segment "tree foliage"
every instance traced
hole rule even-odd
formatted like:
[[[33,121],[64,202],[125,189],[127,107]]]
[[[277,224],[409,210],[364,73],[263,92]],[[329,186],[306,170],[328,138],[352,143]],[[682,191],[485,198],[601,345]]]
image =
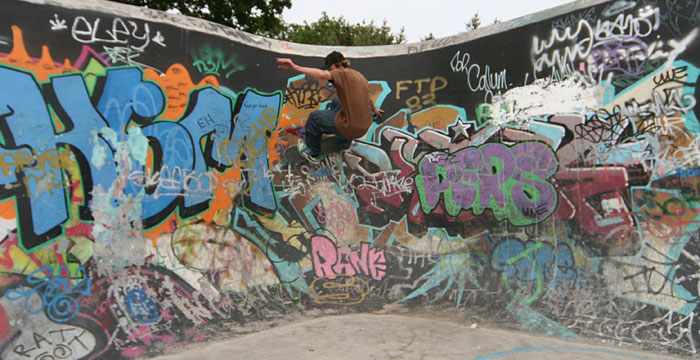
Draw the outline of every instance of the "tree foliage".
[[[327,13],[323,12],[320,19],[310,24],[305,21],[303,25],[299,24],[287,24],[282,31],[273,37],[278,39],[297,43],[321,45],[342,46],[359,46],[382,45],[399,44],[407,40],[402,27],[399,33],[392,33],[385,19],[382,26],[376,26],[373,21],[369,23],[362,21],[362,23],[350,24],[342,15],[338,18],[334,17],[329,17]]]
[[[330,17],[324,11],[320,19],[310,24],[305,21],[304,24],[288,24],[283,21],[281,15],[285,8],[291,8],[292,0],[110,0],[127,4],[146,7],[157,10],[174,12],[214,22],[254,34],[297,43],[338,46],[358,46],[398,44],[404,42],[406,38],[403,27],[398,33],[393,34],[385,19],[381,26],[376,26],[373,21],[351,24],[342,16],[338,18]]]
[[[479,15],[478,10],[466,24],[465,22],[466,32],[471,31],[476,29],[480,27],[482,23],[482,21]],[[501,22],[501,20],[497,18],[495,18],[491,24],[491,25],[496,24]]]
[[[284,8],[291,8],[291,0],[170,0],[111,0],[113,1],[165,11],[170,11],[207,20],[248,32],[260,35],[268,35],[278,33],[282,30],[283,23],[280,19]]]
[[[423,37],[420,38],[420,41],[424,41],[435,40],[436,38],[435,36],[431,31],[427,36]]]
[[[469,31],[474,30],[480,27],[482,21],[479,15],[478,10],[472,17],[465,25],[466,26],[466,30]]]

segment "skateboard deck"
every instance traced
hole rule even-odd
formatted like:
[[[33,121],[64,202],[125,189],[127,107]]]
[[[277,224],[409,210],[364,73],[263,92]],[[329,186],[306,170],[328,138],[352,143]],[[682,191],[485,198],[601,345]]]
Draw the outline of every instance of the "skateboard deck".
[[[338,152],[342,150],[338,144],[334,135],[325,135],[321,140],[321,157],[334,153]],[[284,152],[284,157],[289,164],[295,164],[306,160],[300,154],[295,143],[294,145],[288,147]]]

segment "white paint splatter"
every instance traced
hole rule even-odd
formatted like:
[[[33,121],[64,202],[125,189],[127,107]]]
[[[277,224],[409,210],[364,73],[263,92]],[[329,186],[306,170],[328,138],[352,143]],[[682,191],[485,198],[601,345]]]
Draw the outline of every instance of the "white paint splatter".
[[[520,124],[532,118],[556,114],[595,112],[602,107],[605,91],[604,86],[591,84],[580,75],[575,75],[561,82],[549,83],[543,79],[536,80],[533,84],[514,88],[504,93],[495,96],[492,104],[487,105],[489,109],[489,118],[492,124],[499,125],[510,123]]]
[[[141,164],[145,165],[147,157],[148,151],[148,138],[142,134],[141,128],[133,126],[128,129],[128,144],[130,151],[131,156]]]
[[[666,64],[672,64],[681,53],[683,53],[696,37],[698,33],[698,29],[696,28],[687,35],[687,36],[679,41],[672,39],[669,41],[669,45],[674,48],[670,53]]]
[[[91,131],[92,135],[94,144],[93,151],[91,158],[91,163],[99,169],[105,164],[106,151],[105,146],[102,145],[102,142],[98,135],[97,131],[93,130]]]
[[[100,130],[99,134],[107,140],[114,149],[114,158],[117,164],[117,170],[118,176],[107,190],[98,185],[93,188],[91,208],[94,219],[94,224],[92,234],[95,241],[94,255],[101,270],[107,272],[123,267],[142,263],[146,255],[145,247],[147,243],[143,238],[142,215],[142,199],[144,195],[143,191],[135,195],[125,193],[128,182],[128,175],[136,165],[134,159],[145,162],[148,146],[148,139],[138,130],[129,130],[129,138],[119,142],[118,134],[112,129],[105,127]]]

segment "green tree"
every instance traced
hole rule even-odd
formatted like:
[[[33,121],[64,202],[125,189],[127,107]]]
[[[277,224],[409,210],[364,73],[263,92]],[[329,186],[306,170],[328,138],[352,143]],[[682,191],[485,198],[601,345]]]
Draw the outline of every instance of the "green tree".
[[[281,14],[285,8],[291,8],[291,0],[162,0],[111,0],[117,2],[165,11],[174,11],[181,14],[200,18],[251,33],[262,35],[278,34],[282,29],[283,23],[281,19]]]
[[[433,33],[431,32],[430,31],[429,35],[420,38],[420,41],[425,41],[434,40],[436,39]]]
[[[372,20],[369,24],[363,20],[362,23],[350,24],[342,15],[338,18],[334,17],[329,17],[327,13],[323,12],[320,19],[310,24],[304,21],[304,24],[287,24],[284,29],[272,37],[282,40],[298,43],[306,44],[340,46],[360,46],[381,45],[398,44],[403,43],[406,39],[404,31],[406,30],[402,27],[399,33],[392,33],[385,19],[382,26],[376,26]]]
[[[466,30],[469,31],[474,30],[480,27],[482,21],[479,15],[478,10],[466,24],[465,22]]]
[[[466,32],[471,31],[476,29],[480,27],[482,23],[482,21],[479,15],[478,10],[466,24],[465,22]],[[496,24],[501,22],[501,20],[497,18],[495,18],[491,24],[491,25]]]

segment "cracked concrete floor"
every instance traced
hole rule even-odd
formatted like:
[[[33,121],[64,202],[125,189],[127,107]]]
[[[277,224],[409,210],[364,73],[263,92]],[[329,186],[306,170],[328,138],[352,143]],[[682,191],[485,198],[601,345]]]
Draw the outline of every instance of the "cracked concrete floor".
[[[158,360],[181,360],[266,359],[483,359],[505,360],[510,359],[651,359],[681,359],[671,356],[603,345],[593,345],[591,341],[571,341],[519,332],[487,328],[444,321],[398,315],[348,314],[349,315],[328,316],[277,327],[225,341],[206,344],[176,354],[152,358]]]

